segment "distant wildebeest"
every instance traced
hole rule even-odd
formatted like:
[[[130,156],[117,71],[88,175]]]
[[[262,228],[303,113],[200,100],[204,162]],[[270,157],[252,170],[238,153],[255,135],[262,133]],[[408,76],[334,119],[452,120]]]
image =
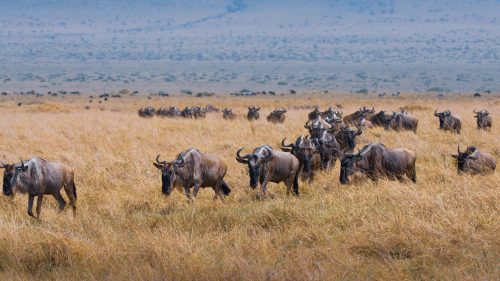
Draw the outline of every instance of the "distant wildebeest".
[[[231,120],[235,118],[235,116],[233,112],[232,113],[232,109],[226,108],[225,108],[222,110],[223,114],[223,118],[229,120]]]
[[[334,166],[336,162],[337,158],[339,158],[342,153],[341,148],[336,138],[331,134],[325,131],[317,138],[313,138],[312,141],[315,144],[320,155],[320,167],[323,169],[328,169]]]
[[[389,119],[386,128],[390,128],[396,131],[405,130],[416,132],[418,124],[418,120],[416,117],[405,112],[405,113],[398,112],[394,112],[392,116],[391,115]]]
[[[155,110],[153,107],[149,106],[144,108],[139,109],[138,113],[140,117],[151,117],[155,116],[156,111]]]
[[[477,129],[490,130],[491,130],[492,122],[492,117],[488,114],[490,114],[488,111],[484,109],[478,112],[477,113],[474,109],[474,113],[477,114],[473,117],[477,118]]]
[[[269,114],[266,119],[267,119],[268,122],[277,123],[284,123],[285,119],[285,114],[287,111],[286,109],[282,108],[277,108]]]
[[[340,150],[344,152],[352,152],[356,146],[356,137],[362,134],[362,130],[359,128],[355,131],[346,126],[347,127],[344,127],[340,130],[334,133],[334,136],[338,143],[340,147]]]
[[[315,145],[311,139],[306,137],[300,136],[295,142],[287,145],[285,143],[286,137],[282,141],[282,151],[289,152],[293,155],[299,160],[299,164],[302,178],[308,180],[313,180],[313,172],[320,168],[321,157]]]
[[[360,151],[356,154],[345,154],[341,162],[340,181],[341,184],[347,184],[349,181],[349,177],[355,173],[365,174],[369,178],[374,181],[382,177],[386,177],[390,179],[396,179],[403,181],[405,176],[415,183],[416,181],[416,166],[415,168],[416,157],[413,151],[403,148],[399,148],[391,149],[380,143],[372,143],[367,145]]]
[[[475,146],[468,146],[466,152],[461,152],[458,146],[458,154],[451,156],[457,160],[457,169],[458,173],[466,172],[472,174],[485,174],[494,172],[496,168],[496,159],[489,153],[481,151]]]
[[[76,211],[76,203],[77,199],[76,188],[74,181],[74,171],[69,167],[63,164],[56,162],[50,162],[41,158],[32,158],[25,163],[21,160],[21,164],[6,164],[0,163],[0,168],[5,169],[3,183],[3,193],[8,196],[14,196],[16,192],[20,192],[21,194],[28,193],[28,207],[27,211],[30,216],[34,216],[32,210],[34,199],[37,195],[36,218],[39,219],[44,195],[52,195],[57,201],[59,205],[59,211],[64,210],[66,203],[59,190],[63,187],[69,199],[69,203],[72,207],[74,215]]]
[[[275,151],[269,146],[265,145],[257,148],[250,154],[247,154],[241,157],[240,153],[244,148],[239,149],[236,154],[236,160],[241,163],[248,165],[250,177],[250,185],[254,190],[260,182],[261,186],[261,190],[264,196],[267,194],[267,184],[270,182],[279,183],[283,181],[287,187],[287,194],[293,191],[295,195],[299,194],[298,176],[299,174],[299,160],[293,155],[287,152]]]
[[[195,119],[204,118],[206,117],[206,113],[205,108],[202,108],[198,106],[192,108],[193,114],[193,116]]]
[[[212,187],[215,192],[214,200],[218,197],[222,199],[232,191],[224,180],[224,177],[227,171],[227,166],[224,162],[214,155],[203,153],[196,149],[188,149],[177,156],[175,161],[168,162],[159,160],[160,154],[156,158],[156,162],[152,164],[162,172],[162,194],[169,196],[174,187],[183,187],[186,196],[188,201],[192,201],[191,192],[193,186],[193,195],[195,199],[200,188]]]
[[[186,106],[181,112],[181,116],[185,118],[192,118],[194,117],[194,113],[193,109]]]
[[[253,107],[248,107],[247,119],[250,120],[258,120],[260,117],[259,110],[260,112],[260,107],[259,107],[251,106]]]
[[[461,120],[459,116],[452,114],[449,110],[442,112],[437,112],[436,108],[434,115],[435,116],[439,118],[439,128],[446,131],[447,130],[460,134],[461,128]]]
[[[216,107],[210,104],[208,104],[204,109],[205,112],[209,113],[213,112],[218,113],[220,111],[219,108]]]
[[[157,116],[176,117],[182,116],[180,110],[175,107],[172,106],[168,108],[159,108],[156,113]]]
[[[371,109],[364,107],[363,108],[359,108],[358,111],[344,117],[343,120],[346,124],[350,125],[354,125],[358,124],[359,120],[363,117],[367,119],[370,119],[373,114],[375,113],[375,110],[372,106],[372,109]]]

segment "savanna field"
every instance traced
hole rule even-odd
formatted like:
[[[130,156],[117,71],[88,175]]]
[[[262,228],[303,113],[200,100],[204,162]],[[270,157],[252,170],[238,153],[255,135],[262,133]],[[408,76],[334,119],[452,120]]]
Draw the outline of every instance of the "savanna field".
[[[424,95],[403,94],[396,98],[326,94],[300,94],[296,96],[272,97],[155,97],[150,100],[139,96],[89,103],[87,97],[0,97],[0,156],[3,162],[17,162],[37,156],[64,163],[73,168],[78,195],[77,213],[74,218],[68,207],[64,213],[58,213],[55,199],[46,195],[40,221],[27,216],[27,195],[19,194],[13,199],[0,195],[0,280],[354,280],[498,280],[500,276],[500,172],[485,176],[457,175],[456,164],[450,155],[456,153],[458,143],[463,151],[467,145],[475,145],[500,160],[500,98],[491,96],[479,98],[449,95],[441,99]],[[235,151],[244,146],[247,154],[256,146],[267,144],[278,150],[284,136],[290,142],[308,131],[304,127],[309,110],[293,108],[308,105],[319,105],[322,110],[342,103],[344,116],[363,106],[392,111],[404,107],[419,118],[418,133],[386,131],[382,128],[367,130],[359,137],[357,149],[375,140],[391,147],[404,147],[415,151],[417,156],[417,184],[383,180],[378,182],[356,181],[346,185],[339,185],[339,161],[332,170],[319,172],[312,183],[300,181],[300,197],[287,196],[284,184],[268,184],[269,198],[256,200],[256,190],[250,189],[247,167],[235,161]],[[213,189],[201,189],[194,203],[189,204],[180,189],[167,197],[161,194],[161,174],[152,164],[157,154],[170,162],[180,152],[192,147],[217,155],[229,165],[226,180],[233,192],[223,201],[213,201]],[[208,113],[206,119],[139,118],[137,111],[140,107],[208,105],[233,108],[238,117],[232,121],[222,120],[222,113]],[[432,115],[435,109],[449,109],[462,118],[462,134],[458,135],[438,130],[438,119]],[[473,109],[486,109],[494,116],[491,132],[477,131]],[[268,123],[264,117],[277,106],[289,107],[284,125]],[[261,119],[253,123],[246,120],[246,108],[251,105],[261,106]]]

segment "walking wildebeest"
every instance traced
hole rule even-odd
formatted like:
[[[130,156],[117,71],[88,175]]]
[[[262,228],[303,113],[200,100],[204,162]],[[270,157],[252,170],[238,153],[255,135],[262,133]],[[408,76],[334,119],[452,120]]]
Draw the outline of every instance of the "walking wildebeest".
[[[477,114],[473,117],[477,118],[477,129],[490,130],[491,130],[492,122],[492,117],[489,115],[490,113],[484,109],[478,112],[477,113],[474,109],[474,113]]]
[[[446,131],[447,130],[460,134],[461,128],[461,120],[459,116],[452,114],[449,110],[442,112],[437,112],[436,108],[434,115],[435,116],[439,118],[439,122],[440,122],[439,128]]]
[[[452,155],[452,157],[457,159],[457,169],[458,173],[466,172],[472,174],[482,174],[493,173],[496,168],[496,161],[494,157],[490,154],[486,152],[480,151],[477,147],[473,146],[468,146],[466,152],[461,152],[458,145],[458,155]]]
[[[352,152],[354,149],[356,145],[356,137],[362,134],[362,130],[358,128],[357,129],[356,131],[353,130],[346,126],[340,130],[334,133],[334,136],[338,143],[340,147],[340,150],[344,152]]]
[[[311,139],[306,137],[300,136],[295,142],[287,145],[285,143],[286,137],[282,141],[282,151],[289,152],[296,157],[299,161],[300,170],[302,178],[308,180],[313,180],[313,172],[320,168],[321,157],[315,145]]]
[[[248,165],[250,177],[250,185],[254,190],[260,182],[261,186],[261,190],[264,196],[267,194],[267,184],[270,182],[279,183],[283,181],[287,187],[287,194],[293,191],[295,195],[299,194],[298,176],[299,174],[299,160],[293,155],[287,152],[275,151],[269,146],[265,145],[257,148],[250,154],[247,154],[241,157],[240,153],[244,148],[239,149],[236,154],[236,160],[241,163]]]
[[[222,112],[223,112],[223,118],[229,120],[231,120],[235,118],[235,116],[233,112],[232,113],[232,109],[226,108],[224,108]]]
[[[199,188],[212,187],[215,192],[214,200],[218,197],[222,199],[232,191],[224,180],[224,177],[227,171],[227,166],[224,162],[214,155],[203,153],[196,149],[188,149],[177,156],[175,161],[168,162],[159,160],[160,154],[156,158],[156,162],[152,164],[162,172],[162,194],[169,196],[175,186],[183,187],[188,201],[192,201],[190,188],[194,187],[192,195],[196,198]]]
[[[370,119],[373,114],[375,113],[375,110],[372,106],[372,109],[369,109],[365,107],[361,108],[359,108],[359,110],[351,114],[344,117],[343,119],[344,123],[352,125],[354,125],[358,124],[359,120],[363,117],[367,119]]]
[[[16,192],[24,193],[28,193],[28,215],[33,216],[32,209],[35,195],[37,197],[36,218],[39,219],[41,211],[43,196],[47,194],[54,196],[59,205],[59,211],[64,210],[66,203],[61,194],[60,190],[63,186],[73,210],[74,215],[76,211],[76,203],[77,199],[76,188],[74,181],[74,171],[69,167],[63,164],[56,162],[50,162],[41,158],[33,158],[24,163],[21,159],[21,164],[6,164],[0,163],[0,168],[5,169],[3,183],[3,193],[8,196],[14,196]]]
[[[267,118],[266,118],[268,122],[277,123],[284,123],[285,119],[285,114],[287,111],[286,109],[282,108],[277,108],[268,115]]]
[[[418,119],[414,116],[411,115],[407,113],[403,113],[397,112],[399,113],[393,113],[388,124],[387,123],[387,128],[391,128],[396,131],[405,130],[416,132],[418,124]]]
[[[403,181],[405,176],[409,178],[412,182],[416,183],[416,166],[415,168],[416,157],[413,151],[403,148],[399,148],[391,149],[380,143],[372,143],[367,145],[360,151],[356,154],[345,154],[341,162],[340,181],[341,184],[348,184],[350,176],[357,172],[367,175],[370,179],[375,181],[379,178],[384,176],[390,179],[396,179]]]
[[[258,120],[260,117],[259,110],[260,112],[260,107],[259,107],[251,106],[253,107],[248,107],[247,119],[250,120]]]

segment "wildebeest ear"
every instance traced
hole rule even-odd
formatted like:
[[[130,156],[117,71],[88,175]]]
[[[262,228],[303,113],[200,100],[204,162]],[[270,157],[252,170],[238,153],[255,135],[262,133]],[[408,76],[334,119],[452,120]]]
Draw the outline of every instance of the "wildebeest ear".
[[[157,168],[161,170],[162,170],[164,166],[161,164],[160,164],[153,162],[153,165]]]
[[[452,157],[457,159],[458,157],[458,155],[453,154],[451,155]]]

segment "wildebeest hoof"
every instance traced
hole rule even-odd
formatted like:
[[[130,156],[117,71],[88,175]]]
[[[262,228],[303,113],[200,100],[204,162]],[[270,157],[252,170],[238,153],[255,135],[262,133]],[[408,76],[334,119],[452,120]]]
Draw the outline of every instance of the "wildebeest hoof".
[[[34,214],[32,212],[28,212],[28,215],[32,217],[34,217]]]

